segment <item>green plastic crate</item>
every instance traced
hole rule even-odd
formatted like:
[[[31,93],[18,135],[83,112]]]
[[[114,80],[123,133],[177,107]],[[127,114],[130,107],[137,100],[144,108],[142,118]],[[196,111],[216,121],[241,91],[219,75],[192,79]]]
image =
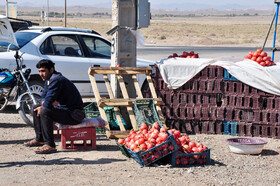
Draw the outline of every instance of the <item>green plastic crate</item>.
[[[133,109],[138,127],[140,127],[142,123],[145,123],[150,126],[155,122],[158,121],[160,125],[161,126],[162,126],[162,122],[160,120],[157,112],[155,108],[154,101],[153,99],[138,99],[140,100],[135,100],[134,104]]]
[[[95,102],[93,102],[88,105],[84,107],[85,114],[86,118],[91,118],[100,117],[100,113],[98,109],[97,103]],[[96,133],[101,134],[105,134],[106,132],[105,127],[97,127],[96,129]]]
[[[115,115],[114,108],[112,107],[106,106],[108,107],[104,107],[104,110],[106,114],[109,124],[111,129],[119,129],[119,125]],[[85,111],[86,118],[90,118],[101,117],[100,113],[98,109],[97,103],[95,102],[93,102],[88,105],[84,107],[84,111]],[[105,131],[106,133],[105,127],[97,127],[96,129],[97,133],[105,134]],[[121,117],[123,123],[125,128],[127,128],[126,124],[123,118]]]

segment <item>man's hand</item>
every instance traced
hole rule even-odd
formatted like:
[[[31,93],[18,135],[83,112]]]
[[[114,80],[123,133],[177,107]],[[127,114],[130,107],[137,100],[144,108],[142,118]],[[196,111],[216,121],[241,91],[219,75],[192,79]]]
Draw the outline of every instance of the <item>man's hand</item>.
[[[52,105],[55,107],[58,107],[59,103],[58,101],[54,101]]]
[[[35,108],[34,111],[37,111],[37,117],[41,116],[40,115],[41,109],[42,111],[43,106],[42,106]]]

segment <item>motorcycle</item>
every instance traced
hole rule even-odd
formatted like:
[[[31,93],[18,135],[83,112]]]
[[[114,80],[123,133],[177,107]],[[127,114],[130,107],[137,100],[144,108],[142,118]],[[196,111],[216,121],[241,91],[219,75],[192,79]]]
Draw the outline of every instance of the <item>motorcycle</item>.
[[[32,91],[29,86],[27,81],[30,77],[31,69],[26,67],[23,63],[22,56],[19,55],[18,51],[16,51],[15,58],[16,64],[16,68],[12,71],[5,69],[0,69],[0,113],[4,110],[8,104],[8,102],[12,102],[16,101],[16,109],[26,124],[30,126],[34,126],[33,121],[33,109],[34,105],[40,103],[41,95]]]

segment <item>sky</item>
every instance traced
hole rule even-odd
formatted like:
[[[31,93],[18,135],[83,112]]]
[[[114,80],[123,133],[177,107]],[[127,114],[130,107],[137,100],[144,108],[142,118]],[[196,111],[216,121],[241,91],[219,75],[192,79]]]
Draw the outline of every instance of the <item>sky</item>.
[[[190,0],[149,0],[152,9],[172,9],[185,10],[206,9],[210,8],[219,9],[239,9],[260,8],[275,8],[274,0],[196,0],[198,1]],[[38,1],[30,0],[10,0],[10,2],[17,2],[18,6],[25,6],[46,7],[49,3],[49,7],[56,6],[64,6],[65,0],[36,0]],[[111,8],[111,4],[112,0],[67,0],[67,6],[91,6],[103,8]],[[4,6],[6,1],[7,0],[0,0],[0,6]]]

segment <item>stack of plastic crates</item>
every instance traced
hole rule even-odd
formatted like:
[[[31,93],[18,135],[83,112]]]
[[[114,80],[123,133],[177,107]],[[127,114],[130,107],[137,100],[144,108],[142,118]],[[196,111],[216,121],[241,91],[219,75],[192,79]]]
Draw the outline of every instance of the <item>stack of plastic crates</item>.
[[[175,128],[185,133],[223,134],[245,136],[254,136],[280,138],[280,96],[270,94],[250,86],[240,81],[233,77],[223,68],[219,66],[207,66],[191,79],[178,89],[168,89],[160,74],[158,67],[156,65],[152,78],[158,97],[162,98],[163,102],[161,106],[164,117],[165,116],[167,128]],[[150,97],[147,93],[144,97]]]
[[[110,126],[110,128],[116,129],[120,127],[119,126],[115,115],[114,109],[115,108],[107,106],[109,107],[104,107],[105,112]],[[84,111],[85,111],[86,118],[90,118],[101,117],[99,112],[98,107],[96,102],[93,102],[88,105],[84,107]],[[105,131],[105,127],[97,127],[96,130],[97,133],[101,134],[105,134],[106,130]],[[126,124],[123,118],[121,118],[124,125],[126,128]]]

